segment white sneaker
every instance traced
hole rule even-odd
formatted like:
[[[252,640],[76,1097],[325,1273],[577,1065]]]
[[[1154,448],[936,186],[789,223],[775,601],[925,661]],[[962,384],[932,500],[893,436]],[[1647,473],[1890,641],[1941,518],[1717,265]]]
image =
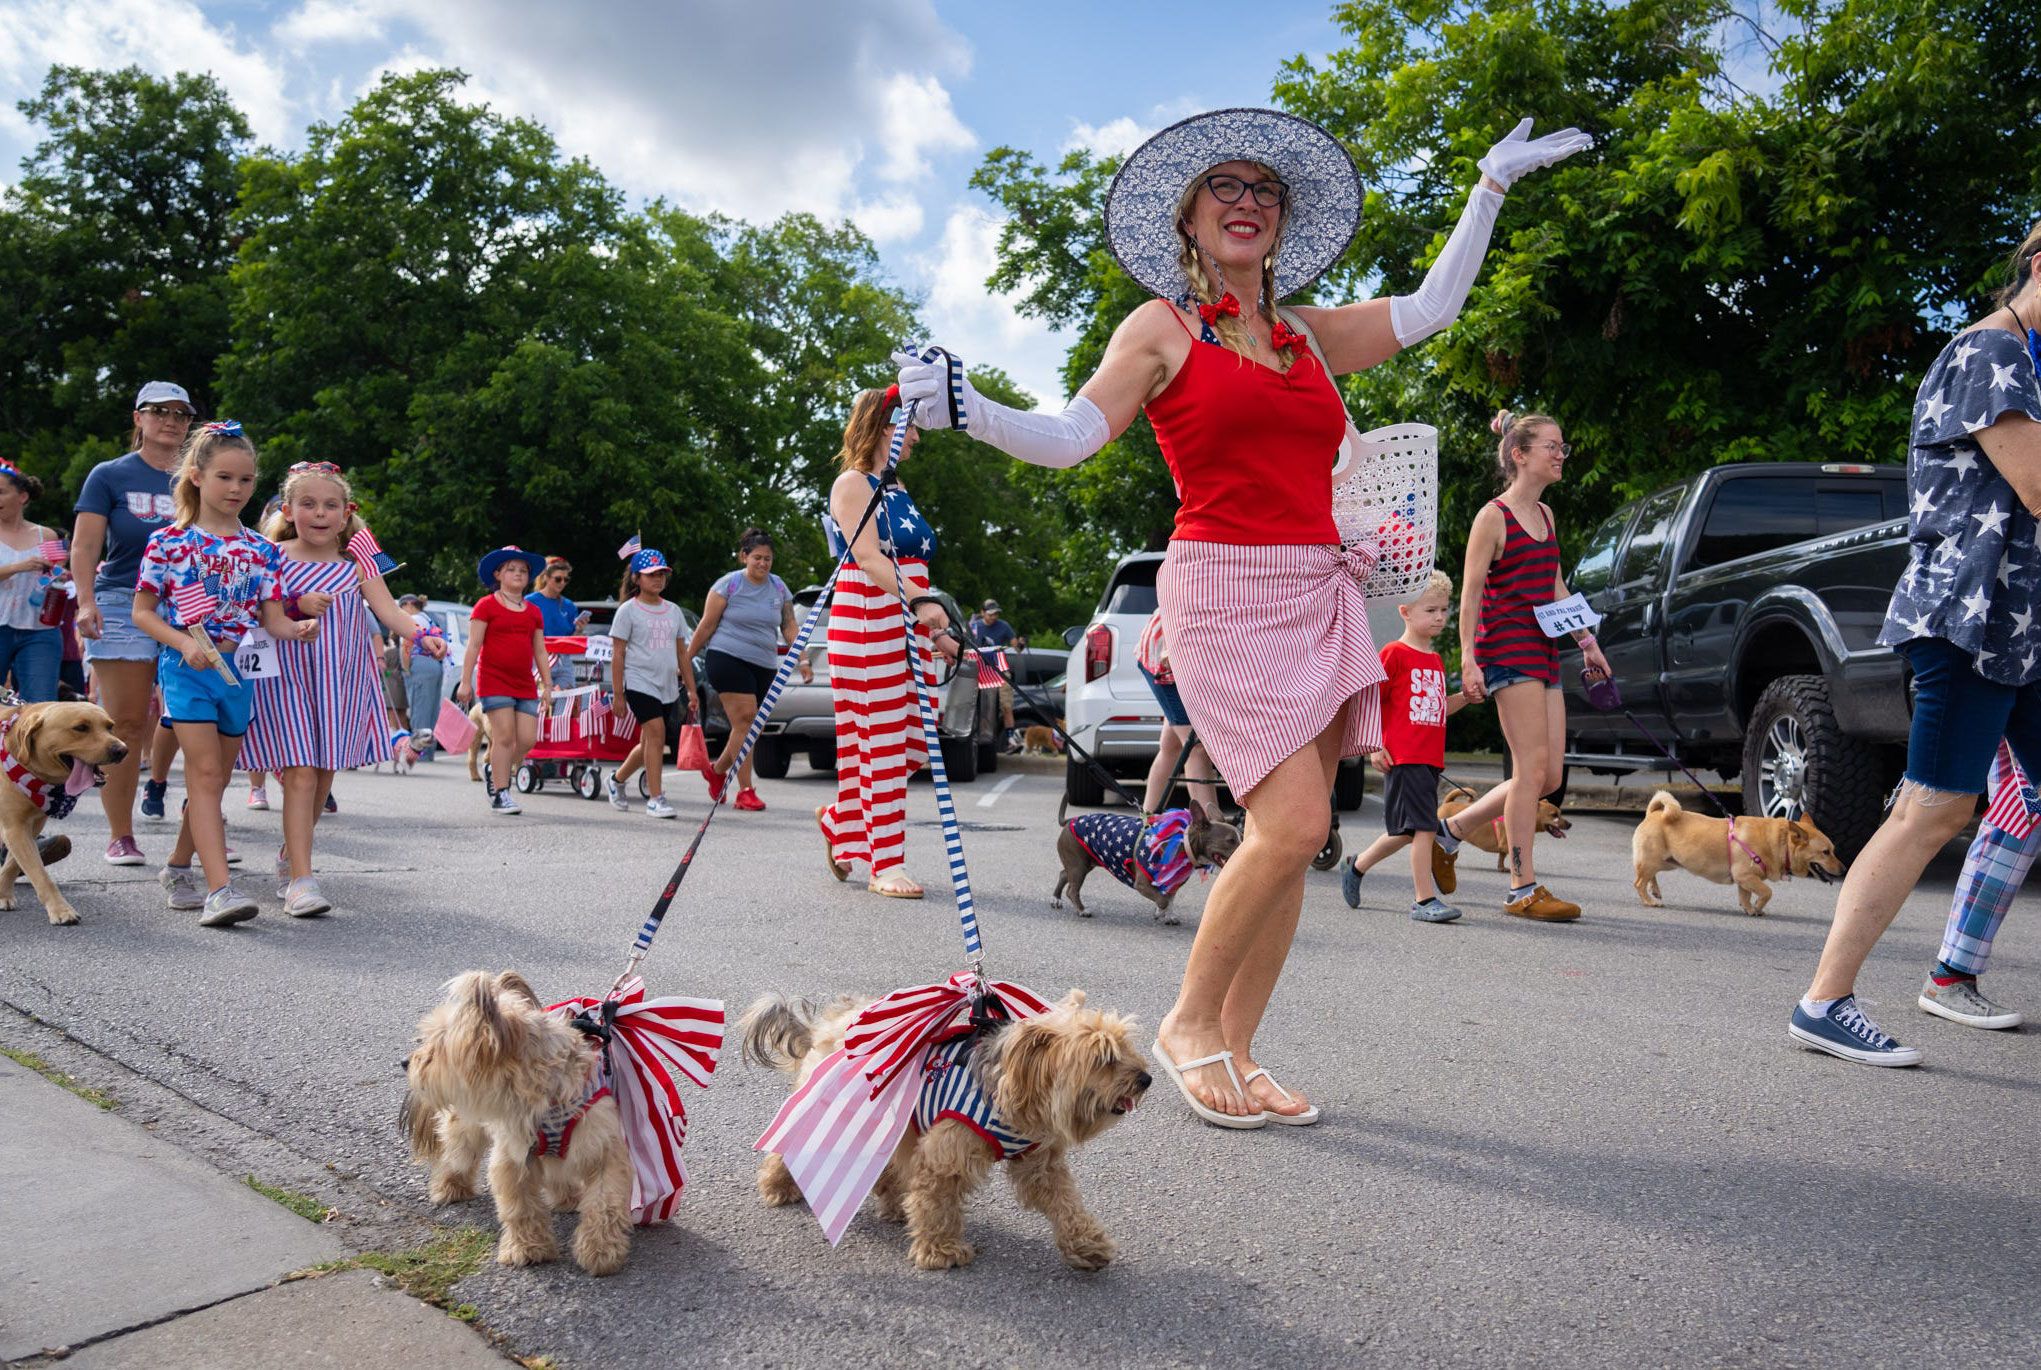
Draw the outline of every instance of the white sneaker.
[[[267,811],[270,807],[265,785],[250,786],[247,801],[247,808],[251,810]]]
[[[332,905],[321,892],[314,876],[308,876],[292,880],[287,887],[284,909],[290,916],[302,918],[317,916],[331,911]]]
[[[619,811],[628,812],[631,807],[619,781],[612,775],[604,780],[607,797],[610,804]]]
[[[207,927],[226,926],[255,917],[259,911],[255,901],[229,883],[205,897],[200,925]]]
[[[678,812],[662,795],[649,797],[644,811],[647,816],[662,819],[670,819],[677,818]]]
[[[159,873],[159,882],[166,892],[167,908],[179,911],[191,911],[203,908],[206,901],[206,891],[198,873],[191,867],[166,866]]]

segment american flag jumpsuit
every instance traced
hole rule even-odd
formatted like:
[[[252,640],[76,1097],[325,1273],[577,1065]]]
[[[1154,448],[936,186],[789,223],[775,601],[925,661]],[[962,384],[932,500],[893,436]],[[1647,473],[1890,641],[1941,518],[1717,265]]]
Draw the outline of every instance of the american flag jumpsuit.
[[[827,632],[827,653],[835,716],[838,793],[819,821],[837,863],[867,862],[873,880],[904,863],[905,798],[908,779],[927,759],[916,694],[909,674],[901,604],[849,560],[836,581]],[[929,592],[927,565],[937,546],[936,535],[905,490],[891,486],[874,520],[882,548],[897,556],[902,586],[909,599]],[[824,524],[833,558],[848,559],[844,530],[826,514]],[[934,682],[928,635],[917,628],[918,658],[925,681]],[[867,479],[876,490],[879,478],[867,472]]]

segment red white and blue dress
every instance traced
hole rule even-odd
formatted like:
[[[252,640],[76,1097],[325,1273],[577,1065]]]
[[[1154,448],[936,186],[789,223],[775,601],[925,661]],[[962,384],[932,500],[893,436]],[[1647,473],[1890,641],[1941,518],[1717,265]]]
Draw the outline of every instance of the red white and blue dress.
[[[373,618],[358,582],[354,560],[305,561],[284,557],[280,566],[285,599],[312,593],[333,595],[333,603],[319,619],[319,635],[309,643],[277,641],[280,675],[253,679],[254,713],[238,763],[244,768],[263,772],[299,766],[338,770],[372,765],[392,756],[381,685],[381,667]]]

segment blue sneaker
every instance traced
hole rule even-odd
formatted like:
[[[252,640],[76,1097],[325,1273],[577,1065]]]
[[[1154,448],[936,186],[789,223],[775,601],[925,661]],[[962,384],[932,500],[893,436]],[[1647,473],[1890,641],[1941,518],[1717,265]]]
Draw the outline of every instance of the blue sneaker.
[[[1360,891],[1362,876],[1351,859],[1342,865],[1341,887],[1344,900],[1349,908],[1357,910],[1360,906]]]
[[[152,820],[162,820],[166,817],[165,804],[167,792],[167,781],[148,780],[144,782],[144,793],[139,807],[143,816]]]
[[[1431,923],[1445,923],[1453,921],[1463,916],[1461,910],[1436,898],[1412,904],[1409,915],[1413,920]]]
[[[1805,1047],[1825,1052],[1856,1063],[1884,1067],[1907,1067],[1919,1065],[1923,1053],[1917,1048],[1904,1046],[1880,1029],[1858,1006],[1853,995],[1847,995],[1831,1003],[1825,1015],[1816,1018],[1797,1003],[1788,1027],[1789,1035]]]

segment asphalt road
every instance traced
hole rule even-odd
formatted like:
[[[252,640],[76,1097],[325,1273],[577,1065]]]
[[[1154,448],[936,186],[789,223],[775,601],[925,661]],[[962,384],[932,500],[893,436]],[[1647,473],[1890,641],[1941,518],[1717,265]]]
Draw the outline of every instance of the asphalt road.
[[[1088,1201],[1120,1243],[1120,1260],[1096,1276],[1063,1268],[1041,1223],[996,1182],[972,1206],[975,1267],[933,1276],[908,1267],[902,1232],[864,1214],[832,1252],[804,1210],[764,1210],[754,1196],[752,1144],[784,1096],[783,1081],[727,1058],[710,1091],[691,1098],[690,1187],[676,1224],[640,1234],[625,1272],[597,1282],[570,1266],[481,1273],[455,1291],[511,1349],[567,1365],[876,1363],[1170,1365],[2035,1365],[2041,1358],[2040,1054],[2033,1031],[1984,1034],[1924,1016],[1912,1004],[1948,904],[1954,861],[1939,862],[1872,960],[1860,988],[1884,1024],[1929,1053],[1923,1070],[1879,1072],[1793,1049],[1783,1029],[1822,939],[1835,890],[1806,880],[1781,886],[1768,917],[1743,918],[1729,889],[1669,874],[1665,910],[1641,909],[1628,884],[1628,819],[1584,817],[1567,843],[1539,853],[1549,883],[1588,908],[1576,926],[1528,925],[1497,913],[1502,877],[1467,860],[1458,926],[1411,923],[1408,887],[1389,866],[1368,879],[1363,910],[1345,909],[1333,874],[1314,875],[1298,943],[1263,1036],[1262,1058],[1324,1106],[1322,1126],[1229,1134],[1195,1124],[1167,1087],[1077,1162]],[[198,1106],[158,1133],[238,1169],[244,1148],[302,1161],[343,1214],[424,1212],[424,1186],[400,1145],[396,1065],[439,982],[467,967],[518,967],[548,996],[603,990],[702,808],[699,780],[680,782],[684,822],[661,824],[554,792],[528,799],[523,818],[492,817],[456,762],[412,776],[344,775],[319,866],[337,915],[296,923],[274,904],[240,930],[206,931],[163,908],[152,870],[102,867],[103,823],[89,800],[68,824],[82,851],[61,869],[84,925],[48,928],[29,893],[0,924],[0,1041],[47,1040],[29,1013]],[[963,964],[949,902],[889,902],[828,878],[810,814],[827,787],[797,762],[793,779],[763,785],[769,812],[719,816],[646,970],[654,991],[720,995],[735,1012],[762,991],[875,991],[940,978]],[[1053,995],[1074,984],[1151,1026],[1171,999],[1204,891],[1186,893],[1184,927],[1160,927],[1132,894],[1095,876],[1093,921],[1050,909],[1057,776],[1000,774],[960,792],[991,970]],[[2041,1012],[2041,961],[2025,908],[2013,915],[1988,984],[2006,1002]],[[914,786],[909,868],[936,892],[942,869],[930,789]],[[280,816],[239,812],[232,834],[262,868]],[[1362,838],[1380,813],[1373,797],[1345,831]],[[447,1216],[488,1223],[486,1200]]]

